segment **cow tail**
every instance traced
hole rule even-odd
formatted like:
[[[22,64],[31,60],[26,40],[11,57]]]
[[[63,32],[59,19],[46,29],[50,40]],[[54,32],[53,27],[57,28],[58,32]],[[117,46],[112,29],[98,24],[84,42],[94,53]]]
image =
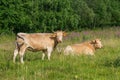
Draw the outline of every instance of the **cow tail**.
[[[16,45],[19,49],[24,43],[24,39],[23,36],[25,36],[20,33],[18,33],[16,39]]]
[[[25,36],[24,33],[18,33],[17,36],[17,38],[20,38],[24,40],[23,36]]]

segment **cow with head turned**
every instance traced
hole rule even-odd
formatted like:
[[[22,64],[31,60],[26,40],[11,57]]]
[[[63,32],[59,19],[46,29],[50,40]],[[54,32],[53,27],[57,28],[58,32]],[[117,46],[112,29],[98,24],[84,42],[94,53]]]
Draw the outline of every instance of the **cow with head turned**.
[[[61,31],[57,31],[53,33],[18,33],[16,37],[16,47],[14,51],[13,61],[14,63],[17,55],[18,54],[20,55],[20,59],[21,63],[24,63],[23,58],[24,55],[26,50],[35,51],[43,51],[42,58],[43,61],[46,53],[49,61],[50,59],[50,57],[52,52],[57,45],[57,44],[62,42],[63,36],[67,35],[66,34],[65,32]]]

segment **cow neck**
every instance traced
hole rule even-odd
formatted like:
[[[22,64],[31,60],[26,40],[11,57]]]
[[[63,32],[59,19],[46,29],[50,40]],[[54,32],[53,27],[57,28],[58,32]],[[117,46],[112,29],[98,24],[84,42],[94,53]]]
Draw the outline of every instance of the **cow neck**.
[[[94,52],[96,49],[94,44],[90,43],[89,44],[91,47]]]
[[[98,48],[95,47],[95,44],[92,44],[92,47],[94,51]]]
[[[58,43],[56,36],[54,39],[54,48],[56,48],[56,47],[59,42]]]

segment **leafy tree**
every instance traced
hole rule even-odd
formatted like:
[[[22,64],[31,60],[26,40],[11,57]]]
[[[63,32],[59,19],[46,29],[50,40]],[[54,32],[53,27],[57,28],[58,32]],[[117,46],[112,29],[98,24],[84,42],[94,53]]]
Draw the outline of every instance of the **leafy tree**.
[[[93,29],[94,28],[102,27],[107,26],[120,25],[120,2],[119,0],[0,0],[0,33],[11,33],[11,32],[15,33],[20,32],[49,32],[57,30],[69,30],[67,31],[79,30],[87,28]]]

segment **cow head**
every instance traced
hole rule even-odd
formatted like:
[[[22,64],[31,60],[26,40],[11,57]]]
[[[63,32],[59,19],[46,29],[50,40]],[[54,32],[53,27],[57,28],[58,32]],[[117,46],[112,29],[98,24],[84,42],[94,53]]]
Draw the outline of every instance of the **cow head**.
[[[93,40],[89,43],[93,44],[93,46],[97,49],[104,47],[103,46],[100,39],[96,39],[94,40]]]
[[[55,37],[56,37],[56,38],[58,42],[62,42],[63,36],[66,36],[66,33],[63,31],[58,31],[54,32],[52,36]]]

